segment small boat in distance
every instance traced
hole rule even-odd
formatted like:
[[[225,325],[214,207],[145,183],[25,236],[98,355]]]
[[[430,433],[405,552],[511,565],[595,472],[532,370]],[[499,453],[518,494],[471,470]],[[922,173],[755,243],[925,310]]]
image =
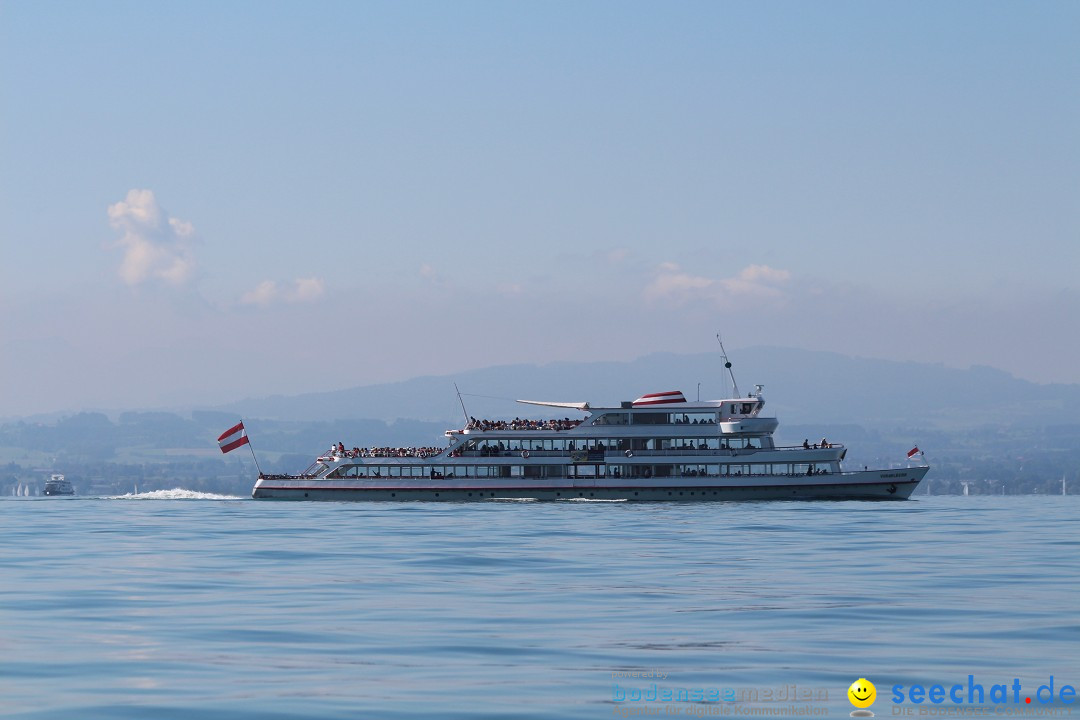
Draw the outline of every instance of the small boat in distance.
[[[75,492],[71,482],[67,480],[63,474],[52,474],[49,480],[46,482],[43,494],[47,496],[73,496]]]
[[[299,475],[260,475],[251,493],[255,499],[299,500],[468,501],[508,499],[565,500],[688,501],[847,499],[908,499],[928,471],[928,465],[846,471],[841,467],[848,448],[826,440],[786,447],[775,445],[773,435],[779,420],[761,414],[765,403],[761,387],[742,398],[732,376],[733,398],[689,402],[680,391],[654,392],[614,405],[595,407],[586,402],[517,401],[524,404],[574,413],[575,418],[532,420],[479,420],[470,417],[463,428],[446,430],[446,448],[347,448],[340,442]]]

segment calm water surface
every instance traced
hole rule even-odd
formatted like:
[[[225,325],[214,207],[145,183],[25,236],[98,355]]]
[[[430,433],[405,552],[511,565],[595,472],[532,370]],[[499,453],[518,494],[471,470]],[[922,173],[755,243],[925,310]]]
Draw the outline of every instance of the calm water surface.
[[[615,717],[631,707],[684,716],[717,716],[719,705],[614,702],[619,690],[662,688],[801,688],[829,694],[815,705],[830,717],[848,717],[847,687],[859,676],[878,684],[877,716],[890,716],[889,686],[966,683],[969,673],[988,686],[1019,679],[1032,690],[1049,679],[1080,686],[1080,497],[924,497],[904,503],[816,502],[660,505],[592,502],[449,504],[279,503],[174,495],[134,498],[10,498],[0,501],[0,716],[26,718],[588,718]],[[666,678],[616,677],[629,672],[660,673]]]

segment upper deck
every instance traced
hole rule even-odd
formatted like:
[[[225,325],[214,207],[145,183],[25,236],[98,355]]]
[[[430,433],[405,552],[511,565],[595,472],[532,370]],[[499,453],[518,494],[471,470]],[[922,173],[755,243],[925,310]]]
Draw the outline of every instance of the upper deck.
[[[618,406],[592,407],[588,402],[557,402],[518,400],[524,404],[577,411],[586,414],[585,419],[511,420],[479,420],[472,417],[463,430],[448,430],[445,434],[453,440],[455,436],[485,434],[500,436],[516,435],[519,431],[559,433],[570,433],[584,437],[611,436],[635,437],[657,435],[668,437],[755,434],[772,434],[779,423],[776,418],[760,417],[765,402],[760,392],[743,398],[688,402],[679,391],[642,396],[634,401],[624,401]]]

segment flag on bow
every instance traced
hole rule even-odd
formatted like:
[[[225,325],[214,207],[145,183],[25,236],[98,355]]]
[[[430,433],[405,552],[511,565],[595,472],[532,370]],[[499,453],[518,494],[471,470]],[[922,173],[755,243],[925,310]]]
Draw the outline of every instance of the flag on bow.
[[[907,454],[907,458],[910,459],[917,455],[922,455],[922,451],[916,446],[910,450]]]
[[[249,442],[242,420],[240,423],[222,433],[218,439],[220,449],[223,453],[227,453]]]

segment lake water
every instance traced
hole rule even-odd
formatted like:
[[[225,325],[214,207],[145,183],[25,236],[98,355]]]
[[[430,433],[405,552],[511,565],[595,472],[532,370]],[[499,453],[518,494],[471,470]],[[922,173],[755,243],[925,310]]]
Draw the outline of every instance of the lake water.
[[[816,502],[677,504],[487,502],[475,504],[268,503],[176,492],[119,498],[7,498],[0,503],[0,716],[22,718],[188,718],[235,720],[262,718],[591,718],[638,716],[849,716],[848,686],[862,676],[877,684],[876,716],[945,707],[890,703],[892,685],[964,685],[1020,682],[1027,697],[1048,680],[1080,687],[1080,497],[925,497],[898,503]],[[1042,710],[1069,713],[1071,705],[1008,705],[1006,715]]]

